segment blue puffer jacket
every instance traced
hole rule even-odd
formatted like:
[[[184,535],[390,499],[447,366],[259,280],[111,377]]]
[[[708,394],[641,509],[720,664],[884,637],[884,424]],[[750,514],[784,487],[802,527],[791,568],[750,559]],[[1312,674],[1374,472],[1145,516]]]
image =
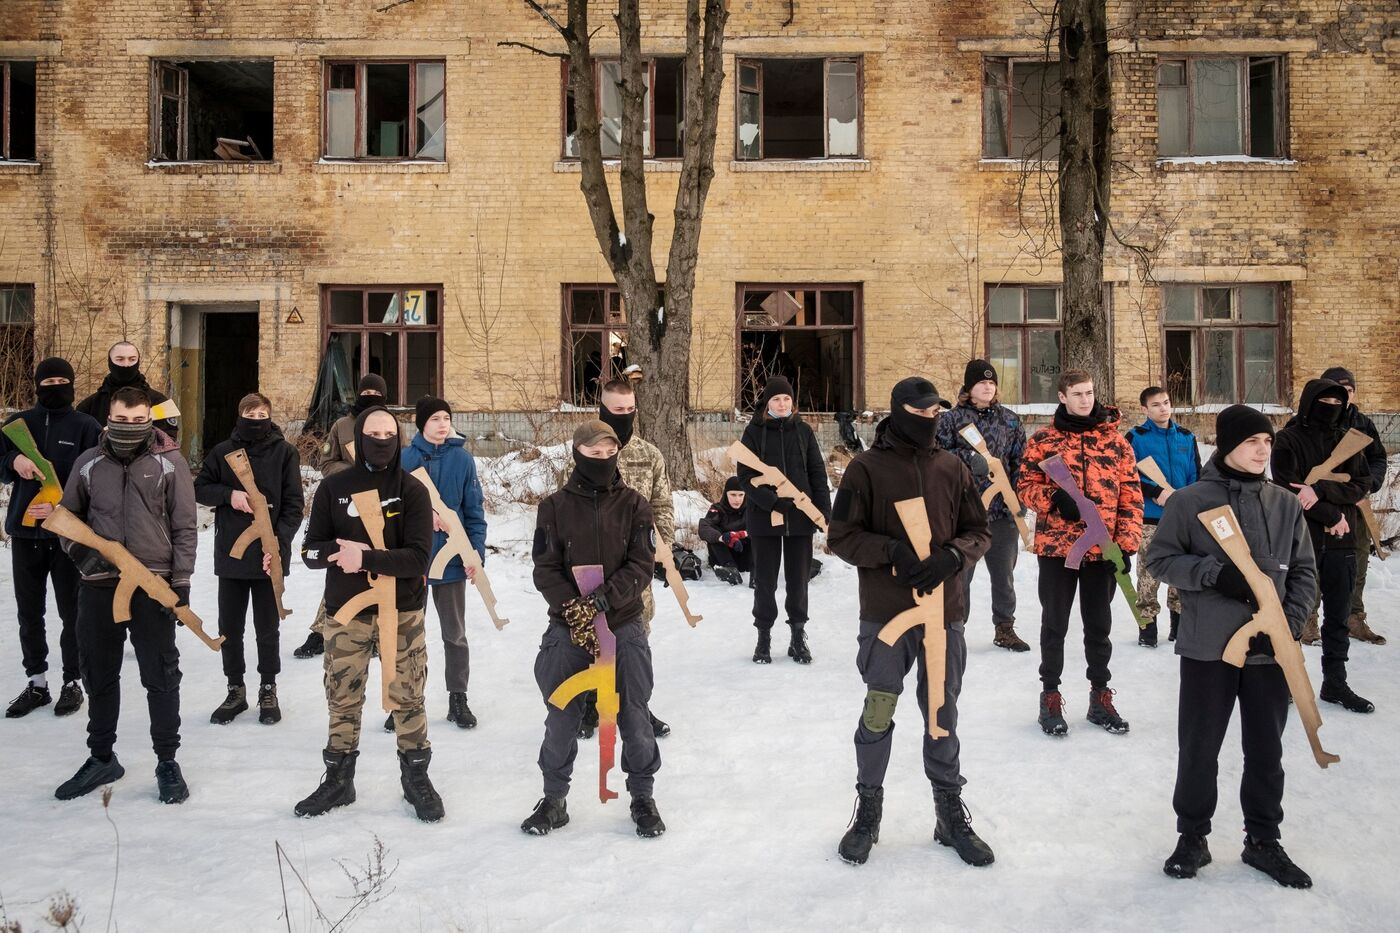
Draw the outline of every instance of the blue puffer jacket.
[[[989,452],[1001,461],[1014,489],[1018,481],[1026,442],[1026,434],[1017,415],[1008,408],[996,402],[980,410],[968,399],[963,399],[957,406],[938,416],[935,437],[937,446],[954,454],[971,469],[976,452],[958,433],[961,428],[970,423],[975,424],[986,442]],[[1011,513],[1001,496],[996,496],[988,510],[988,521],[1011,519]],[[991,483],[989,479],[975,479],[979,497]]]
[[[487,528],[484,512],[484,498],[477,474],[474,458],[464,445],[464,438],[450,437],[441,445],[431,445],[419,433],[402,453],[401,461],[404,472],[411,472],[419,467],[425,467],[446,505],[457,512],[473,546],[485,562],[485,548]],[[430,578],[429,584],[457,582],[466,578],[461,558],[455,558],[447,565],[442,578]],[[432,553],[434,557],[446,542],[446,533],[434,532]]]
[[[1164,430],[1150,420],[1128,431],[1127,436],[1139,462],[1149,457],[1153,459],[1175,490],[1197,482],[1200,477],[1201,462],[1195,435],[1172,420]],[[1164,509],[1156,500],[1162,490],[1142,476],[1141,481],[1144,500],[1144,523],[1158,524]]]

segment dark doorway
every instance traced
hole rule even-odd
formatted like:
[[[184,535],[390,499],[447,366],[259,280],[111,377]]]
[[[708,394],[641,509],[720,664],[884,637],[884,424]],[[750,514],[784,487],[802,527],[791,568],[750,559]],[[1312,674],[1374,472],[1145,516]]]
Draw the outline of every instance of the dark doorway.
[[[202,396],[202,430],[198,445],[201,455],[229,437],[236,423],[238,402],[245,395],[258,389],[258,314],[254,312],[220,312],[204,314],[204,378]]]

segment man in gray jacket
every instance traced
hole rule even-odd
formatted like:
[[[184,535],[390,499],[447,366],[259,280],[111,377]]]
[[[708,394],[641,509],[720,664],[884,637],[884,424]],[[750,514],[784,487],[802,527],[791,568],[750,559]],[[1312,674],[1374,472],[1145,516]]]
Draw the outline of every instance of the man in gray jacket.
[[[184,802],[189,792],[175,756],[180,743],[179,686],[181,681],[174,615],[138,589],[131,599],[132,620],[122,625],[113,620],[113,601],[120,573],[98,551],[65,539],[63,546],[81,574],[76,627],[81,672],[88,694],[88,758],[74,776],[55,791],[58,800],[74,799],[122,777],[125,771],[113,753],[120,707],[120,677],[126,640],[129,634],[147,696],[159,798],[167,804]],[[113,392],[108,420],[97,446],[76,460],[60,503],[102,537],[119,543],[154,573],[167,579],[182,603],[187,605],[196,552],[196,507],[192,478],[175,442],[152,424],[150,399],[142,389],[127,386]]]
[[[1272,454],[1274,431],[1268,419],[1255,409],[1236,404],[1217,417],[1217,451],[1202,470],[1200,481],[1177,491],[1167,503],[1145,558],[1150,574],[1179,590],[1183,605],[1175,653],[1181,656],[1178,735],[1179,763],[1173,802],[1180,840],[1163,869],[1169,876],[1188,879],[1211,860],[1206,841],[1217,800],[1218,757],[1234,707],[1239,700],[1244,763],[1240,797],[1247,834],[1241,859],[1287,887],[1310,888],[1311,878],[1291,861],[1279,843],[1284,779],[1281,738],[1288,715],[1289,689],[1268,634],[1252,637],[1245,666],[1237,668],[1221,659],[1229,639],[1259,610],[1249,583],[1197,517],[1201,513],[1227,504],[1232,508],[1258,567],[1272,579],[1294,638],[1299,637],[1318,591],[1314,550],[1299,500],[1264,477]]]

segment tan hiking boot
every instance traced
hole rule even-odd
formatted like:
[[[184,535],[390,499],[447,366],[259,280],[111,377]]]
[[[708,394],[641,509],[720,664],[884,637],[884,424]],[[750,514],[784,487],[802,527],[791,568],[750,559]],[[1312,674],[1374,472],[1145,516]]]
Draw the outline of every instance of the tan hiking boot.
[[[1372,630],[1367,623],[1364,616],[1359,614],[1351,614],[1346,621],[1350,637],[1353,639],[1377,645],[1386,645],[1386,639]]]
[[[1020,638],[1015,631],[1013,622],[996,624],[995,629],[994,645],[1015,652],[1025,652],[1030,650],[1030,646]]]
[[[1304,645],[1315,646],[1320,644],[1320,635],[1318,621],[1314,616],[1307,621],[1299,640]]]

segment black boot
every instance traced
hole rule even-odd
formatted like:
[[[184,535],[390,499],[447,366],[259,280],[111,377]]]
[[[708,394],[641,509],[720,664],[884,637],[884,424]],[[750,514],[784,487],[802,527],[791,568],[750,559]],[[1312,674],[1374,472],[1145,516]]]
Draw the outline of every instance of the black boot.
[[[300,659],[308,659],[324,653],[324,638],[320,633],[311,632],[304,643],[293,651],[293,657]]]
[[[592,738],[599,724],[599,714],[597,708],[597,692],[591,691],[585,695],[583,716],[578,731],[578,737],[584,739]]]
[[[716,564],[713,568],[716,577],[721,580],[732,586],[740,586],[744,582],[742,574],[738,569],[732,566],[720,564]]]
[[[759,664],[771,664],[771,629],[762,628],[758,630],[757,642],[753,655],[753,662]]]
[[[425,822],[437,822],[444,818],[445,812],[441,797],[436,791],[428,775],[428,769],[431,759],[431,748],[423,748],[399,752],[401,783],[405,800],[412,805],[419,820]]]
[[[321,783],[315,791],[296,805],[294,811],[300,817],[320,816],[335,808],[353,803],[356,798],[354,779],[358,750],[337,753],[328,749],[323,751],[325,770]]]
[[[73,777],[59,786],[55,792],[55,797],[60,800],[70,800],[88,794],[99,787],[113,783],[124,776],[124,769],[113,753],[108,760],[104,762],[90,755]]]
[[[1345,681],[1328,680],[1324,678],[1319,695],[1322,701],[1340,705],[1351,712],[1362,713],[1374,713],[1375,707],[1372,702],[1356,694]]]
[[[1065,736],[1068,732],[1068,726],[1063,714],[1063,701],[1062,694],[1057,690],[1043,691],[1040,696],[1038,722],[1045,734],[1056,736]]]
[[[214,724],[225,725],[231,722],[242,712],[248,709],[245,686],[241,684],[229,686],[228,693],[226,699],[210,716],[210,722]]]
[[[1170,617],[1170,626],[1168,640],[1170,642],[1176,642],[1180,620],[1180,613],[1177,611],[1169,611]]]
[[[163,804],[176,804],[184,802],[189,796],[189,789],[184,779],[179,764],[173,759],[159,761],[155,769],[159,798]]]
[[[7,709],[6,718],[19,718],[52,702],[52,697],[47,686],[41,687],[35,686],[32,682],[27,684],[23,691],[15,698]]]
[[[936,818],[935,840],[944,845],[953,847],[962,860],[969,865],[982,866],[991,864],[995,859],[991,849],[972,829],[969,812],[958,791],[935,791]]]
[[[64,683],[61,689],[59,698],[54,707],[54,716],[66,716],[76,712],[82,707],[84,700],[84,693],[80,683],[76,681],[69,681]]]
[[[259,715],[259,722],[263,724],[274,724],[281,721],[281,712],[275,684],[261,684],[258,699]]]
[[[1138,644],[1143,647],[1154,648],[1158,646],[1158,630],[1155,618],[1139,631]]]
[[[633,796],[630,806],[630,815],[636,827],[636,832],[639,837],[646,838],[657,837],[665,833],[666,828],[657,808],[654,798],[650,796]]]
[[[1126,734],[1129,730],[1129,724],[1119,716],[1113,703],[1114,691],[1105,687],[1100,689],[1091,688],[1090,700],[1086,718],[1090,722],[1103,728],[1113,734]]]
[[[873,846],[878,843],[883,801],[883,787],[867,787],[858,783],[856,787],[858,794],[852,818],[847,831],[843,836],[838,847],[838,855],[849,864],[858,865],[865,863]]]
[[[1286,887],[1303,889],[1312,888],[1312,881],[1309,875],[1293,863],[1277,840],[1257,840],[1247,836],[1241,856],[1243,862],[1265,873],[1279,884]]]
[[[668,723],[659,719],[649,711],[649,719],[653,732],[654,738],[660,738],[668,736],[671,732],[671,728]]]
[[[1163,865],[1164,873],[1171,877],[1182,879],[1194,878],[1200,869],[1212,861],[1205,836],[1187,833],[1182,833],[1174,851]]]
[[[521,823],[521,830],[527,834],[542,836],[566,825],[569,821],[565,799],[546,796],[541,798],[532,814]]]
[[[805,635],[804,625],[790,624],[790,644],[787,652],[789,657],[799,664],[812,664],[812,656]]]
[[[449,710],[447,716],[447,720],[456,724],[459,728],[466,729],[475,728],[479,722],[468,706],[467,699],[465,692],[450,692],[449,697]]]

